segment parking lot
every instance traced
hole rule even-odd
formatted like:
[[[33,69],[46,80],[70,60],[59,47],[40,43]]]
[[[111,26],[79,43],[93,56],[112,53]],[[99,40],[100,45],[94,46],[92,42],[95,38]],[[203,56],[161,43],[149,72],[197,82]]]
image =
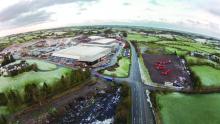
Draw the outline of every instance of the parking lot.
[[[146,54],[142,54],[143,60],[144,58],[144,63],[148,70],[151,78],[153,82],[161,84],[167,84],[172,85],[178,87],[190,87],[192,86],[192,82],[190,76],[190,74],[186,67],[185,62],[184,60],[174,55],[162,55]]]

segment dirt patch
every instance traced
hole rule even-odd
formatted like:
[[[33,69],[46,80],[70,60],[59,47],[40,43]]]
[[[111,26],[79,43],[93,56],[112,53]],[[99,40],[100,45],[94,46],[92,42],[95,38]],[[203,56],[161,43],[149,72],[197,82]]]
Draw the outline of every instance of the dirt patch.
[[[179,57],[174,55],[165,55],[147,54],[142,54],[142,58],[143,56],[145,66],[147,67],[150,74],[150,76],[153,82],[163,84],[166,82],[170,82],[171,83],[175,86],[180,87],[192,87],[192,83],[189,72],[187,70],[185,63],[185,61]]]

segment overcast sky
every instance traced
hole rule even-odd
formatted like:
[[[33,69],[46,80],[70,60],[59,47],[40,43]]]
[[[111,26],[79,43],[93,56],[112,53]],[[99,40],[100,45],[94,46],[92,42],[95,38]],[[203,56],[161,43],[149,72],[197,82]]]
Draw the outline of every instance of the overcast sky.
[[[193,32],[200,33],[220,38],[220,0],[0,0],[0,36],[17,33],[30,31],[47,28],[61,27],[65,26],[84,25],[109,24],[140,25],[145,26],[167,28],[176,29],[180,30]]]

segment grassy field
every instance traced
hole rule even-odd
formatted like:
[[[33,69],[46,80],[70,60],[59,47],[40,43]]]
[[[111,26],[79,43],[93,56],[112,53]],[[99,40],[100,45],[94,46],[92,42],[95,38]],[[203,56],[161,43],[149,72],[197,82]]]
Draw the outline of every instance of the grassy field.
[[[179,41],[160,41],[155,43],[158,43],[156,44],[167,45],[165,46],[179,49],[186,51],[197,51],[201,52],[214,53],[220,53],[220,51],[214,48],[213,47],[206,44],[202,44],[197,42]]]
[[[125,57],[124,57],[118,61],[119,67],[118,67],[114,69],[116,70],[112,71],[105,70],[103,74],[106,75],[111,76],[115,75],[113,76],[120,77],[127,77],[129,74],[130,63],[130,59]]]
[[[195,71],[195,73],[200,79],[203,87],[204,86],[208,87],[213,86],[220,86],[220,70],[218,70],[212,67],[208,66],[192,66],[191,68],[194,73]]]
[[[55,69],[47,71],[40,71],[36,72],[32,71],[28,72],[25,72],[13,77],[5,77],[1,76],[0,79],[0,92],[4,92],[10,89],[15,89],[21,94],[25,93],[24,92],[24,88],[26,84],[34,83],[38,85],[39,87],[43,85],[44,81],[45,82],[50,86],[51,86],[55,85],[58,80],[60,80],[61,76],[63,75],[67,75],[71,74],[71,69],[67,68],[59,68]],[[46,66],[48,64],[48,68],[46,69],[50,69],[56,67],[55,65],[51,64],[45,62],[37,61],[38,66],[41,68],[44,66]],[[10,111],[7,106],[0,106],[0,114],[6,115],[10,113]],[[35,60],[34,60],[30,62],[36,62]],[[45,64],[47,64],[46,65],[42,65]]]
[[[40,85],[41,84],[44,82],[48,83],[50,85],[54,85],[52,84],[56,82],[55,81],[60,79],[62,75],[66,75],[70,73],[71,71],[71,69],[63,68],[56,68],[56,65],[48,63],[43,61],[35,60],[27,60],[27,62],[32,63],[36,63],[39,69],[45,71],[41,71],[35,72],[36,71],[25,72],[20,74],[13,77],[5,77],[1,76],[0,79],[0,92],[4,92],[5,90],[12,89],[17,89],[21,92],[25,84],[32,83],[36,83]]]
[[[152,41],[157,41],[161,38],[154,36],[146,36],[139,34],[128,34],[127,40],[132,40],[143,41],[147,42]]]
[[[142,79],[143,77],[142,81],[143,79],[145,84],[146,82],[147,86],[149,84],[153,84],[153,80],[152,82],[151,78],[149,74],[149,71],[148,70],[144,64],[144,61],[142,57],[143,56],[139,57],[140,71],[143,76]]]
[[[165,47],[166,52],[171,53],[175,53],[180,56],[183,55],[185,55],[189,52],[187,51],[178,49],[170,47]]]
[[[220,115],[220,94],[205,94],[201,95],[201,94],[192,95],[188,95],[177,93],[171,93],[166,95],[158,94],[156,97],[157,103],[159,107],[162,121],[163,124],[219,124],[220,122],[219,113]]]

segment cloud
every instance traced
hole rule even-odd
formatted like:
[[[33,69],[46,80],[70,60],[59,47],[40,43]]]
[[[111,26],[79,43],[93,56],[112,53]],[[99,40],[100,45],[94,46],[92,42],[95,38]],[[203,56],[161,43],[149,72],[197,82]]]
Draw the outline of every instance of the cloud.
[[[128,6],[132,4],[128,2],[124,2],[123,5]]]
[[[31,1],[22,1],[12,5],[4,9],[4,10],[0,12],[0,22],[10,21],[11,20],[20,16],[25,13],[32,12],[36,11],[43,8],[55,5],[70,3],[76,2],[74,3],[79,3],[79,5],[82,5],[84,3],[95,1],[97,0],[43,0],[41,1],[37,0],[33,0]]]
[[[220,16],[220,9],[219,4],[220,6],[220,1],[218,0],[206,0],[208,1],[204,0],[196,0],[194,1],[183,1],[186,2],[188,4],[192,4],[190,5],[194,6],[194,9],[200,9],[208,12],[214,15],[219,16]]]
[[[149,3],[155,5],[159,5],[159,2],[156,0],[149,0]]]
[[[220,5],[220,0],[152,0],[87,0],[15,0],[21,2],[12,2],[6,6],[2,2],[0,2],[3,7],[0,8],[0,36],[2,32],[6,32],[5,29],[8,29],[8,34],[16,32],[20,33],[25,31],[35,29],[39,29],[62,26],[79,25],[97,24],[101,24],[107,22],[114,24],[117,22],[120,24],[126,24],[126,22],[134,22],[133,25],[136,24],[136,21],[141,21],[154,26],[167,28],[171,27],[181,29],[190,30],[188,31],[194,30],[198,32],[204,30],[211,33],[219,33],[220,25],[220,8],[217,6]],[[149,23],[147,22],[155,22],[155,24]],[[17,29],[13,28],[16,27]]]
[[[37,24],[49,21],[51,21],[50,18],[50,16],[52,13],[47,12],[43,10],[35,12],[31,12],[31,13],[20,16],[14,19],[9,22],[13,27],[25,26],[30,25]]]

